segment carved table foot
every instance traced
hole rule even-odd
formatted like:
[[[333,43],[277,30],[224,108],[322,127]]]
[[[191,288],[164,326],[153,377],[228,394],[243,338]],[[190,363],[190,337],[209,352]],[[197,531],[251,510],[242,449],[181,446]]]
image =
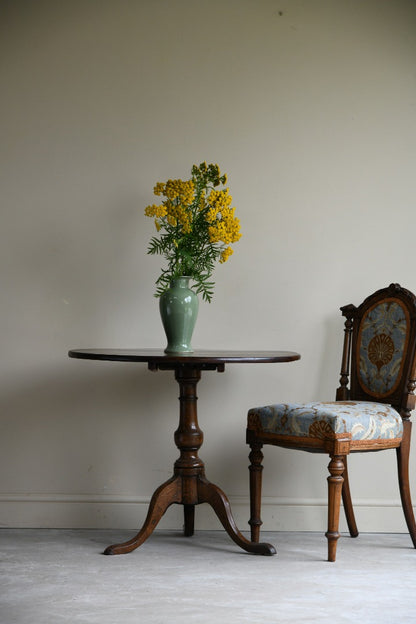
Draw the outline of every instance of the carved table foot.
[[[203,476],[198,479],[198,485],[199,503],[205,502],[210,504],[228,534],[236,544],[249,553],[264,555],[275,555],[276,551],[273,545],[266,543],[251,542],[243,536],[237,527],[232,514],[230,504],[228,498],[220,488],[206,480]]]
[[[136,536],[129,541],[119,544],[112,545],[106,548],[104,552],[105,555],[113,555],[129,553],[141,545],[151,534],[169,506],[174,503],[180,503],[182,491],[181,484],[181,478],[176,475],[160,486],[154,493],[151,499],[147,516],[142,528]]]

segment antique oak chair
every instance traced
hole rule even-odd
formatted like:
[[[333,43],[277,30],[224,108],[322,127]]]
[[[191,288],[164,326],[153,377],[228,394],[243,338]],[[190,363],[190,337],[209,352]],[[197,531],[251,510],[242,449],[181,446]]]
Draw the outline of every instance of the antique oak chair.
[[[341,308],[342,314],[346,318],[340,383],[334,402],[318,402],[269,405],[250,409],[248,413],[247,442],[250,446],[250,524],[252,541],[258,542],[262,522],[260,517],[262,465],[262,446],[266,444],[311,452],[328,453],[330,457],[328,483],[328,561],[335,561],[339,527],[341,494],[350,535],[355,538],[358,534],[349,487],[346,456],[353,452],[396,449],[399,485],[402,505],[407,525],[413,544],[416,549],[416,524],[412,506],[408,474],[411,431],[410,412],[415,408],[416,328],[416,297],[396,283],[369,296],[358,308],[351,304]]]

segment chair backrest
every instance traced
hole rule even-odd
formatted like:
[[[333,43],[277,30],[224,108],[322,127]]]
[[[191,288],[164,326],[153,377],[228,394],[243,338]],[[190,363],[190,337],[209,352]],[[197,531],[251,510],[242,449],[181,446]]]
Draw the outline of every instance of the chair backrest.
[[[365,299],[359,307],[350,304],[341,308],[342,313],[346,318],[344,348],[340,384],[337,393],[337,400],[349,400],[372,401],[388,403],[400,412],[403,418],[408,418],[411,410],[415,408],[416,366],[416,296],[398,284],[390,284],[389,287],[379,290]]]

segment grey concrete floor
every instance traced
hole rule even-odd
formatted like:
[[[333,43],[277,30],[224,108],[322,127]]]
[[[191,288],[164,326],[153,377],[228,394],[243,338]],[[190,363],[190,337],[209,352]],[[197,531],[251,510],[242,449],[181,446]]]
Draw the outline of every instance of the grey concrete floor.
[[[278,555],[270,557],[250,555],[239,549],[223,531],[197,531],[192,538],[185,538],[179,532],[157,531],[137,550],[127,555],[105,556],[101,554],[107,545],[128,539],[134,535],[134,531],[1,529],[0,534],[0,624],[128,624],[132,623],[169,624],[191,622],[196,624],[273,623],[331,623],[358,622],[368,624],[389,622],[416,623],[416,553],[407,534],[363,534],[354,540],[346,536],[339,539],[337,562],[326,562],[326,538],[319,533],[264,533],[261,538],[276,545]]]

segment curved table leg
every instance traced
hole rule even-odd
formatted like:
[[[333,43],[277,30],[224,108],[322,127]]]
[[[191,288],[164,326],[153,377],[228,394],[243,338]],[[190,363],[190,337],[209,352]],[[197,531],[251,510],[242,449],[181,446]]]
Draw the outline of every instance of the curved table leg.
[[[181,503],[182,487],[181,477],[174,476],[160,486],[154,493],[151,499],[146,519],[141,529],[137,535],[129,541],[119,544],[112,545],[106,548],[104,552],[105,555],[113,555],[129,553],[141,545],[151,534],[154,530],[167,509],[172,503]]]
[[[211,505],[227,533],[236,544],[246,551],[251,553],[265,555],[275,555],[276,551],[273,545],[266,543],[257,543],[247,540],[241,533],[237,527],[232,514],[229,501],[223,491],[215,485],[211,483],[203,477],[198,478],[198,485],[199,503],[205,502]]]

